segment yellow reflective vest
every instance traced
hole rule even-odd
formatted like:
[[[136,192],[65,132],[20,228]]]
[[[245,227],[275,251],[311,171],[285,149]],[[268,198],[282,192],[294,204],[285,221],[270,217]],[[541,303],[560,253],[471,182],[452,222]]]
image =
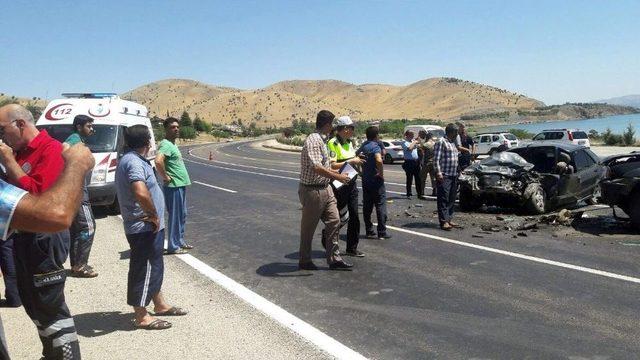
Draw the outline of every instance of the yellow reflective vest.
[[[338,137],[334,137],[327,142],[327,147],[329,154],[330,160],[334,162],[340,162],[356,157],[356,152],[351,141],[348,141],[344,143],[341,143]]]

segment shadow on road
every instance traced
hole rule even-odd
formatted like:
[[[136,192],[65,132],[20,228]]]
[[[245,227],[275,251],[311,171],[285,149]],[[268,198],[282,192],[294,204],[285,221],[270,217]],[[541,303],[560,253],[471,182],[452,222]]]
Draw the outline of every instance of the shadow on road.
[[[408,228],[412,229],[421,228],[435,229],[439,230],[440,229],[439,224],[435,223],[423,222],[414,222],[412,223],[407,223],[402,226],[404,228]]]
[[[266,264],[259,267],[256,271],[257,275],[268,277],[302,277],[311,276],[312,274],[308,273],[304,273],[292,274],[299,272],[298,265],[297,263],[284,263],[276,262],[274,263]]]
[[[75,314],[74,317],[77,333],[82,336],[87,337],[94,337],[106,335],[118,331],[131,331],[135,330],[132,323],[133,315],[132,313],[111,312],[97,312],[93,313]]]
[[[311,259],[325,259],[325,252],[323,251],[315,250],[317,251],[312,251],[311,255]],[[285,255],[285,258],[295,260],[299,260],[299,252],[296,252]]]

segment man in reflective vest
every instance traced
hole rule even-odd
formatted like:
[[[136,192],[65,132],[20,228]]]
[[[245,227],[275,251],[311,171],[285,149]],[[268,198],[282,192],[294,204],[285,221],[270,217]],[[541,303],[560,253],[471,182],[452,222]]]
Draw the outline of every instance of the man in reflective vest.
[[[348,222],[347,229],[347,242],[345,255],[360,257],[364,257],[364,254],[357,249],[359,241],[360,227],[358,212],[358,189],[355,177],[351,182],[334,190],[342,226]],[[334,127],[336,136],[330,139],[327,144],[332,169],[339,170],[346,162],[355,168],[359,167],[363,163],[362,159],[356,156],[356,152],[352,143],[351,139],[354,133],[355,127],[353,122],[349,116],[342,116],[335,120]],[[323,236],[323,244],[325,243],[324,234]]]

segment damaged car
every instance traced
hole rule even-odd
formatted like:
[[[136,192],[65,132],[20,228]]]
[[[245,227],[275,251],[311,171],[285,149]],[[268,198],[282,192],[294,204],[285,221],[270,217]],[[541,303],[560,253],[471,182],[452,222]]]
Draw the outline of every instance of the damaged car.
[[[585,147],[571,144],[549,143],[535,143],[494,154],[490,157],[468,167],[460,175],[460,192],[459,196],[460,206],[463,211],[473,211],[484,205],[489,205],[521,209],[530,214],[541,214],[565,206],[574,206],[582,200],[594,205],[600,196],[600,182],[605,173],[605,167],[594,153]]]
[[[603,163],[607,168],[607,173],[605,178],[601,184],[601,189],[602,193],[601,198],[602,203],[609,205],[612,207],[617,206],[625,212],[629,217],[633,225],[640,230],[640,152],[633,152],[628,154],[612,156],[605,159]]]

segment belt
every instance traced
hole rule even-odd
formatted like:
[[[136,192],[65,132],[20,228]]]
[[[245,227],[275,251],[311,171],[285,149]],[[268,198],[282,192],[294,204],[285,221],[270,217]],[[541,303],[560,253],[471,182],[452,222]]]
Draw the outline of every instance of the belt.
[[[323,189],[327,187],[329,185],[327,184],[308,184],[300,183],[301,186],[314,189]]]

